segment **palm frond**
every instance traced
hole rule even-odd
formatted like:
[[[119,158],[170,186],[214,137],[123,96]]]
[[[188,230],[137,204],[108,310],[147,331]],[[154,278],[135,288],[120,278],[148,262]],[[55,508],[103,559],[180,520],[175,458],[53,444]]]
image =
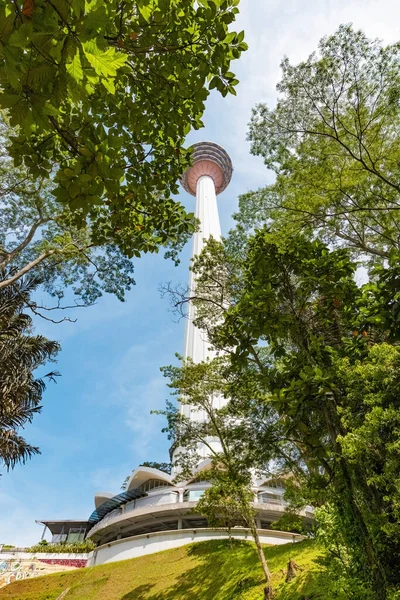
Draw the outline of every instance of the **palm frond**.
[[[33,276],[22,278],[13,284],[0,289],[0,464],[3,463],[7,469],[13,468],[18,463],[24,463],[35,454],[39,453],[39,449],[29,444],[17,431],[31,421],[35,415],[41,411],[41,402],[45,387],[45,378],[54,381],[59,372],[53,371],[40,378],[35,378],[34,371],[49,361],[54,361],[60,348],[59,344],[40,335],[32,335],[32,318],[23,312],[30,296],[40,282]],[[9,278],[11,271],[0,271],[0,281]]]

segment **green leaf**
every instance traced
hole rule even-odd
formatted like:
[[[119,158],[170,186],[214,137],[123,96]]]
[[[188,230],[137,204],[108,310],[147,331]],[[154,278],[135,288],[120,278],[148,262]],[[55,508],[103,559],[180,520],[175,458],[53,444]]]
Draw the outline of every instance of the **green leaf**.
[[[232,42],[235,38],[236,37],[236,33],[235,32],[231,32],[225,37],[224,42],[228,44]]]
[[[55,107],[49,102],[46,102],[46,103],[43,108],[44,113],[50,116],[53,116],[58,117],[59,115],[59,110]]]
[[[14,30],[12,34],[10,36],[8,40],[8,44],[11,46],[23,48],[27,45],[27,39],[21,34],[19,30]]]
[[[66,69],[69,74],[74,80],[78,82],[82,80],[83,78],[83,71],[80,56],[79,50],[78,48],[73,59],[70,63],[66,65]]]
[[[3,108],[9,108],[13,106],[20,100],[20,96],[16,94],[8,94],[2,93],[4,94],[0,94],[0,106]]]
[[[3,43],[6,42],[13,29],[14,20],[15,18],[14,14],[10,14],[7,10],[8,6],[4,9],[0,9],[0,39]]]
[[[73,11],[79,19],[83,13],[85,9],[85,0],[70,0],[70,4]]]
[[[216,76],[212,78],[209,84],[209,88],[210,90],[215,88],[218,87],[221,82],[219,76]]]
[[[84,43],[83,48],[86,58],[97,74],[106,77],[115,77],[118,69],[122,67],[127,60],[128,55],[116,52],[115,48],[109,48],[104,52],[99,49],[95,42],[91,41]]]
[[[152,13],[152,8],[150,4],[148,2],[146,6],[139,6],[139,11],[143,18],[147,21],[149,21],[150,18]]]
[[[101,82],[108,92],[112,94],[115,94],[115,87],[113,79],[111,78],[105,79],[107,78],[103,78],[102,77]]]

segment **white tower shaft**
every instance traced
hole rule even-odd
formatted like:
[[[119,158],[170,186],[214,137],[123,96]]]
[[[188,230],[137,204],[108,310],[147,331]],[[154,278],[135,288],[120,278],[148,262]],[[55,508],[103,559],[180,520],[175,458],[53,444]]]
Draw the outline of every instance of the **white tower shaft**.
[[[230,181],[232,170],[231,160],[223,148],[210,142],[202,142],[194,145],[193,150],[193,164],[185,173],[182,180],[182,184],[185,190],[196,197],[196,207],[195,214],[200,223],[199,230],[194,235],[193,242],[192,259],[200,254],[206,242],[212,235],[215,240],[221,240],[221,231],[216,196],[226,188]],[[190,301],[188,309],[188,318],[186,326],[184,348],[184,357],[189,358],[196,363],[204,362],[215,357],[215,351],[211,348],[205,332],[195,327],[194,322],[196,316],[194,306]],[[185,404],[181,404],[181,414],[194,421],[205,421],[207,417],[206,412]],[[196,276],[191,270],[189,280],[190,294],[194,296],[196,289]],[[209,450],[205,444],[199,444],[198,451],[203,460],[209,456]],[[212,401],[215,408],[220,408],[225,401],[221,396],[213,396]],[[219,450],[219,441],[210,439],[209,443]],[[184,448],[178,447],[175,452],[184,451]]]
[[[200,230],[194,234],[193,242],[192,259],[200,254],[204,247],[206,241],[212,236],[219,241],[221,237],[221,233],[217,202],[214,181],[209,175],[203,175],[197,180],[196,191],[196,209],[195,214],[200,223]],[[188,318],[186,325],[184,351],[184,357],[192,359],[196,363],[202,362],[212,358],[214,354],[204,333],[192,324],[195,317],[195,309],[192,303],[189,303]],[[190,272],[189,285],[190,293],[193,294],[196,288],[195,275],[192,270]]]

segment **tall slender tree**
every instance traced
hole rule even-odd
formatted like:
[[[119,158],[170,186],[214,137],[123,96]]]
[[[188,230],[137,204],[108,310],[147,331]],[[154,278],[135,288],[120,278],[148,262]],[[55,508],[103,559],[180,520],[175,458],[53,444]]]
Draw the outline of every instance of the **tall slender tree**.
[[[291,236],[301,232],[319,237],[327,243],[349,247],[355,255],[362,255],[371,263],[388,256],[393,249],[400,251],[400,185],[398,132],[400,121],[400,52],[398,43],[385,46],[378,40],[368,39],[365,34],[349,25],[342,25],[335,33],[322,39],[317,50],[305,61],[294,65],[287,57],[281,63],[282,77],[277,86],[278,100],[274,108],[260,103],[254,109],[249,132],[252,153],[262,157],[267,167],[276,173],[275,183],[243,196],[240,201],[240,210],[237,216],[241,228],[250,231],[271,219],[271,238],[282,245],[289,243]]]
[[[33,419],[34,415],[41,411],[42,396],[45,389],[45,379],[54,379],[58,374],[53,371],[41,377],[35,377],[35,371],[49,361],[54,361],[59,349],[59,344],[40,335],[32,335],[32,318],[23,311],[30,300],[30,296],[39,283],[35,278],[27,276],[0,290],[0,461],[8,469],[12,468],[19,462],[24,463],[35,454],[39,453],[39,448],[28,443],[20,434],[20,430]],[[11,275],[2,271],[0,281]]]
[[[249,529],[253,538],[265,581],[264,597],[269,600],[273,597],[271,574],[262,547],[257,529],[256,514],[252,505],[254,497],[251,487],[251,474],[250,469],[255,463],[251,445],[246,442],[246,427],[237,417],[229,414],[227,407],[218,409],[214,405],[214,397],[226,398],[229,380],[224,377],[225,357],[219,357],[212,361],[195,364],[190,360],[183,362],[181,367],[168,367],[161,369],[170,380],[169,387],[173,389],[182,404],[190,405],[192,415],[197,413],[205,417],[198,420],[185,417],[180,410],[168,402],[166,411],[161,411],[167,418],[168,426],[165,430],[173,441],[174,452],[174,464],[178,473],[177,478],[186,479],[196,476],[196,469],[201,460],[201,452],[205,449],[210,461],[210,467],[205,473],[205,477],[211,485],[204,493],[198,504],[196,510],[207,517],[210,525],[223,527],[230,531],[234,525],[241,525]],[[267,468],[269,456],[264,448],[263,466]]]

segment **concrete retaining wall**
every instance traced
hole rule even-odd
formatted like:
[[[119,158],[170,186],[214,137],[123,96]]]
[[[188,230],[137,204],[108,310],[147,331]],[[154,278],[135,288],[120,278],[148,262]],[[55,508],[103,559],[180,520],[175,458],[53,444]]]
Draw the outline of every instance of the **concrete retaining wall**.
[[[0,551],[0,562],[10,560],[32,560],[33,558],[47,560],[87,560],[92,553],[67,553],[35,552],[29,552],[6,550],[8,551]]]
[[[89,558],[87,566],[90,566],[133,558],[193,543],[214,539],[228,539],[227,530],[207,529],[183,529],[145,534],[114,541],[96,548]],[[277,545],[296,542],[303,540],[304,536],[292,533],[258,529],[261,544]],[[252,541],[252,537],[248,529],[236,528],[232,532],[232,536],[237,539]]]

